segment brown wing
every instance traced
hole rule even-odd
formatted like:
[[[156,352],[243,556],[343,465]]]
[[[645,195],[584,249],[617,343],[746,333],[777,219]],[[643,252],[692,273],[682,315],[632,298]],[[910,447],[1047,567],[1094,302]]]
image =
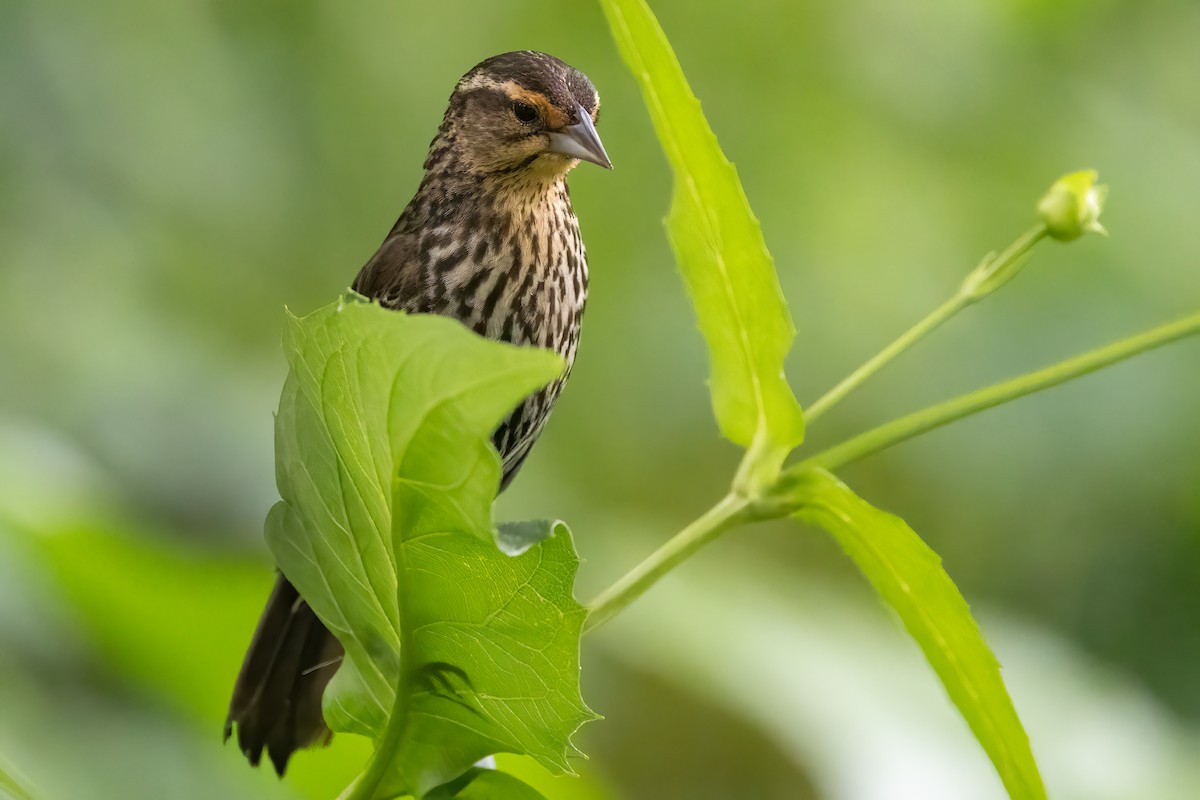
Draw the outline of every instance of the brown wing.
[[[408,211],[399,219],[386,239],[359,272],[352,287],[356,292],[372,299],[378,299],[382,306],[413,312],[424,311],[421,269],[419,255],[419,235],[412,229]]]

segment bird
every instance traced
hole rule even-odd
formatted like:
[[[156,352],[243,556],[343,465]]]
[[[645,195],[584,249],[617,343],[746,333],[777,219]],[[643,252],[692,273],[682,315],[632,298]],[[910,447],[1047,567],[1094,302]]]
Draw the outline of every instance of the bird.
[[[499,54],[477,64],[457,82],[424,163],[424,174],[417,190],[374,255],[362,267],[351,288],[390,310],[452,317],[484,338],[557,351],[566,366],[558,379],[523,400],[496,428],[491,440],[502,462],[499,492],[511,483],[538,438],[574,363],[588,288],[586,253],[566,183],[568,174],[582,161],[613,168],[596,129],[601,98],[585,74],[547,53],[527,50]],[[280,778],[296,750],[327,744],[332,736],[321,715],[321,697],[343,657],[343,648],[280,572],[237,676],[224,729],[226,742],[236,727],[238,747],[254,767],[265,749]]]

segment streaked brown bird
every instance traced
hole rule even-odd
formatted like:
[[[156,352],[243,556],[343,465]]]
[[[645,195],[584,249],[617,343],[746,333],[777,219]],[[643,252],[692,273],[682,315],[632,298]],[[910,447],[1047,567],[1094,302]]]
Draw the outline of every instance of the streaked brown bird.
[[[571,367],[576,351],[588,280],[585,252],[566,184],[567,174],[582,160],[612,168],[595,128],[600,98],[589,78],[558,59],[540,52],[522,51],[493,56],[473,68],[458,82],[424,164],[425,174],[417,191],[376,253],[361,270],[352,288],[389,308],[454,317],[486,338],[556,350],[565,359],[567,369],[557,381],[527,398],[502,423],[492,437],[503,463],[501,490],[513,479],[541,431]],[[328,742],[331,735],[321,715],[321,697],[342,658],[342,648],[283,575],[279,575],[237,678],[225,727],[226,740],[236,727],[239,747],[256,766],[265,748],[280,776],[295,750]]]

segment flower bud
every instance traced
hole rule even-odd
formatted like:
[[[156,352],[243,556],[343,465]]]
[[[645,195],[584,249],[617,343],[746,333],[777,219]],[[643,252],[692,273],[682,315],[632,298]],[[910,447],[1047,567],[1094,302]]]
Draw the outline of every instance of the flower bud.
[[[1090,231],[1108,235],[1098,220],[1107,195],[1107,186],[1095,184],[1099,174],[1094,170],[1085,170],[1066,175],[1054,183],[1038,204],[1038,214],[1046,226],[1050,236],[1061,241],[1071,241]]]

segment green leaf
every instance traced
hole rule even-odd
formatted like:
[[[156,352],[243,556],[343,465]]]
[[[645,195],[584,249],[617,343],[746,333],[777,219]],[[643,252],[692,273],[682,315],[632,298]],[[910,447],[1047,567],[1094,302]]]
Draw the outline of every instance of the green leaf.
[[[494,769],[473,768],[451,784],[439,788],[427,795],[428,800],[546,800],[543,795],[515,777]]]
[[[415,529],[400,545],[406,565],[403,622],[414,634],[408,647],[416,665],[452,665],[463,670],[443,668],[410,674],[406,729],[393,754],[393,775],[386,787],[419,792],[438,784],[490,753],[509,752],[530,754],[555,774],[572,773],[566,757],[577,753],[569,739],[582,723],[595,718],[579,696],[579,639],[585,612],[570,593],[578,563],[566,526],[558,525],[551,537],[518,557],[507,557],[492,545],[452,530]]]
[[[674,173],[673,203],[667,223],[669,235],[709,350],[714,411],[724,437],[745,447],[755,445],[772,468],[778,468],[786,454],[803,440],[803,416],[783,373],[783,363],[795,333],[772,260],[734,168],[725,157],[690,88],[668,40],[644,0],[600,0],[626,65],[637,78],[658,136]]]
[[[1013,800],[1044,800],[1046,793],[1026,735],[1000,675],[999,664],[983,638],[962,595],[942,567],[940,559],[902,519],[872,507],[827,471],[811,470],[798,478],[795,499],[803,505],[795,516],[827,530],[862,571],[880,596],[896,613],[922,650],[994,765]]]
[[[363,303],[338,303],[291,322],[284,342],[291,368],[276,421],[277,475],[282,499],[267,517],[267,541],[284,573],[343,644],[347,655],[325,695],[325,717],[333,729],[375,737],[380,744],[371,792],[421,794],[460,775],[483,756],[498,752],[528,753],[553,771],[569,772],[570,735],[593,716],[579,695],[579,634],[585,612],[571,594],[578,560],[565,525],[531,522],[516,528],[523,554],[513,558],[498,549],[491,511],[502,470],[489,435],[517,401],[561,374],[561,361],[553,354],[486,341],[450,320],[429,316],[408,316]]]

